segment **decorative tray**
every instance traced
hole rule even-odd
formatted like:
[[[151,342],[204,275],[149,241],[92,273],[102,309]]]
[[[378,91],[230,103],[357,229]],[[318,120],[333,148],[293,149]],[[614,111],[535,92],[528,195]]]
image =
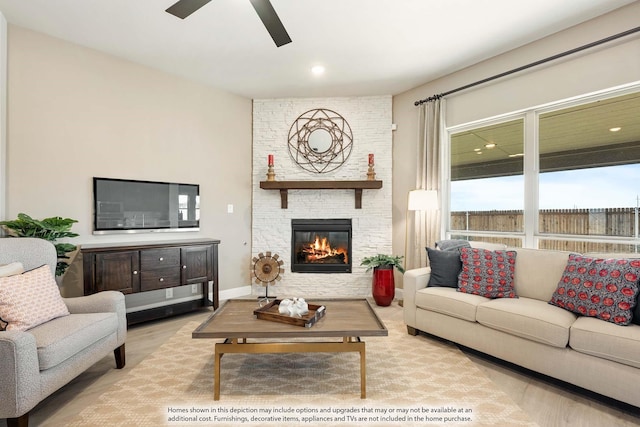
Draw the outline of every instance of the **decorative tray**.
[[[277,322],[306,327],[311,327],[326,314],[326,308],[325,306],[308,303],[308,313],[300,317],[294,317],[284,314],[279,314],[279,305],[281,300],[277,299],[254,311],[254,315],[259,319],[267,320]]]

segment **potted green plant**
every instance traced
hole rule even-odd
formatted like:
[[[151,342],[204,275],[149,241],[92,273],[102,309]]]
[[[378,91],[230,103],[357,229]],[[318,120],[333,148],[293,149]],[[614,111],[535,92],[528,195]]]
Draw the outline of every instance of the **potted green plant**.
[[[6,230],[11,237],[31,237],[40,238],[52,242],[56,249],[58,260],[56,268],[56,276],[62,276],[70,264],[66,261],[70,258],[67,254],[75,250],[76,246],[69,243],[63,243],[55,242],[59,239],[75,237],[79,234],[70,231],[73,224],[79,221],[69,218],[53,217],[37,220],[21,212],[15,220],[0,221],[0,225]]]
[[[389,255],[379,254],[371,257],[365,257],[360,264],[367,267],[366,271],[373,269],[372,288],[372,294],[377,305],[382,306],[389,306],[395,296],[394,267],[400,272],[404,274],[404,268],[401,261],[403,257]]]

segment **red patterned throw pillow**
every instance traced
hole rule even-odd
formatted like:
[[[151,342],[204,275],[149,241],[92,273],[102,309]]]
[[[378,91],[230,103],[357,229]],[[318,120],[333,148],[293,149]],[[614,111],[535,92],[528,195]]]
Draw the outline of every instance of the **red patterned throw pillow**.
[[[640,259],[607,259],[586,257],[578,254],[570,254],[565,270],[549,303],[584,316],[594,317],[620,325],[628,325],[631,321],[639,290],[640,268]]]
[[[517,298],[513,284],[515,268],[516,252],[503,250],[492,251],[484,249],[474,248],[462,248],[461,253],[462,269],[458,277],[458,286],[457,291],[467,293],[483,296],[489,298]]]

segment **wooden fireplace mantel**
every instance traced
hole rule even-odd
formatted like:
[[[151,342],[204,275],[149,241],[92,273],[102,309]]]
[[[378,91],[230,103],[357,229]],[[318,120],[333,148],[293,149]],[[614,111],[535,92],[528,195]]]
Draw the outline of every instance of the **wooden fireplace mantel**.
[[[281,209],[288,209],[288,190],[330,190],[351,189],[355,190],[355,209],[361,209],[362,205],[362,193],[363,189],[378,189],[382,188],[382,181],[378,180],[363,180],[359,181],[260,181],[260,188],[267,190],[279,190],[281,198]]]

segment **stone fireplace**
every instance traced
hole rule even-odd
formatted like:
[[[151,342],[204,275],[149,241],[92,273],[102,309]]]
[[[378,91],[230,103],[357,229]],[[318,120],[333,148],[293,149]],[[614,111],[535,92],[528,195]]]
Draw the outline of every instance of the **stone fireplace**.
[[[291,271],[303,273],[351,273],[352,269],[351,242],[352,236],[351,219],[292,219],[291,224],[292,228],[291,239]]]
[[[371,295],[371,274],[359,265],[363,258],[381,253],[392,254],[392,98],[388,96],[346,98],[284,99],[253,100],[253,155],[252,254],[270,251],[284,261],[282,278],[268,292],[281,298],[294,297],[361,297]],[[353,132],[353,149],[348,159],[336,170],[326,173],[314,173],[304,170],[292,159],[288,149],[288,136],[291,126],[302,113],[317,108],[328,108],[344,116]],[[292,222],[316,220],[351,220],[351,249],[347,265],[335,264],[344,271],[330,273],[317,271],[320,263],[311,266],[315,271],[302,271],[306,268],[297,261],[296,250],[292,242]],[[383,182],[382,189],[362,189],[361,208],[356,208],[353,189],[289,189],[285,209],[279,191],[260,189],[260,182],[266,180],[268,155],[273,155],[275,181],[334,181],[367,180],[369,153],[375,154],[375,179]],[[264,286],[252,284],[252,295],[265,295]],[[332,248],[343,243],[334,241],[334,235],[328,235],[328,243]],[[306,230],[309,238],[315,247],[315,230]],[[322,246],[322,232],[318,244]],[[335,254],[334,260],[341,257]]]

